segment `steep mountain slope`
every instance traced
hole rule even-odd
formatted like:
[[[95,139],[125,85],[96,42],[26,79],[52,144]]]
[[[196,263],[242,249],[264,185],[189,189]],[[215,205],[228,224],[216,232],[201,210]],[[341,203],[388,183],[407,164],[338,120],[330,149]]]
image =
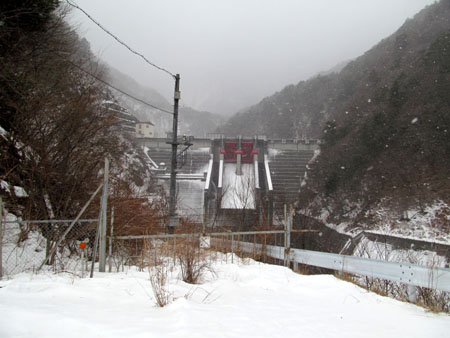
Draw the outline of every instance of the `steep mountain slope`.
[[[428,45],[441,33],[449,28],[448,7],[448,0],[446,0],[427,8],[413,19],[407,20],[403,26],[390,37],[382,41],[362,56],[351,62],[340,72],[326,75],[320,75],[307,81],[302,81],[295,85],[290,85],[272,96],[264,99],[258,104],[230,118],[219,130],[229,135],[241,134],[245,135],[264,134],[270,137],[299,137],[304,136],[312,138],[321,137],[325,122],[352,108],[362,111],[369,106],[376,107],[377,102],[373,101],[375,92],[386,91],[391,89],[397,77],[403,72],[408,72],[413,62]]]
[[[390,219],[409,218],[406,212],[413,209],[417,211],[423,210],[425,206],[441,201],[450,204],[450,1],[446,0],[425,9],[412,20],[407,21],[394,35],[378,44],[374,49],[352,63],[343,70],[339,77],[346,79],[350,94],[340,111],[334,111],[324,128],[322,153],[313,168],[301,206],[309,212],[322,215],[327,222],[341,223],[347,221],[353,226],[370,227],[379,217],[379,210],[389,210]],[[448,208],[444,208],[440,219],[436,220],[434,225],[444,231],[448,230]]]
[[[424,9],[412,19],[407,20],[399,30],[347,65],[340,73],[321,76],[288,87],[245,112],[234,116],[221,130],[226,133],[263,134],[273,137],[306,137],[323,139],[322,153],[314,164],[299,205],[306,212],[313,215],[322,215],[325,221],[339,223],[347,221],[353,224],[370,224],[378,209],[383,208],[402,214],[409,209],[419,210],[426,205],[441,200],[450,205],[450,0],[443,0]],[[440,226],[448,221],[446,210]]]

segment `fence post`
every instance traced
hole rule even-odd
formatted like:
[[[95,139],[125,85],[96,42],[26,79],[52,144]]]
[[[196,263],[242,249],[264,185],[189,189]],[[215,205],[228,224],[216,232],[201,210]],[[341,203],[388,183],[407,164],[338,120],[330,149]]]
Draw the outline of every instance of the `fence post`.
[[[83,248],[81,248],[81,275],[82,279],[84,277],[85,267],[85,257],[84,253],[85,249]]]
[[[112,270],[112,243],[113,239],[114,223],[114,205],[111,210],[111,225],[109,241],[109,253],[108,258],[109,272],[113,271]]]
[[[408,299],[411,303],[415,303],[417,300],[418,292],[418,288],[416,286],[408,284],[407,289],[408,295]]]
[[[290,258],[291,238],[291,233],[293,225],[293,207],[291,203],[288,218],[287,227],[287,231],[286,236],[287,234],[286,245],[286,254],[287,266],[290,267]]]
[[[267,237],[268,236],[264,235],[264,263],[267,263]]]
[[[106,156],[105,161],[104,184],[103,188],[102,203],[101,209],[102,211],[101,226],[99,236],[99,272],[105,272],[106,258],[106,245],[107,211],[108,190],[109,168],[109,160]]]
[[[175,267],[176,264],[176,244],[177,246],[176,241],[176,237],[174,236],[173,254],[173,263]]]
[[[3,277],[3,272],[2,259],[3,241],[3,206],[2,197],[0,194],[0,281]]]
[[[232,257],[231,255],[232,259],[232,265],[234,262],[234,234],[232,234],[231,241],[231,249]]]
[[[101,209],[99,213],[99,217],[98,224],[96,234],[94,242],[92,255],[91,259],[92,259],[91,265],[90,278],[93,278],[94,274],[95,263],[97,255],[98,246],[99,240],[99,234],[101,230],[101,226],[103,214]]]

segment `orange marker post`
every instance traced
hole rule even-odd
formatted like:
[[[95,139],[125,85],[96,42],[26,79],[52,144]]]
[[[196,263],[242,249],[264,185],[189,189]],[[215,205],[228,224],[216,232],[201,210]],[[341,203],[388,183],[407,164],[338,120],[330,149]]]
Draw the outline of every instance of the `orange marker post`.
[[[84,241],[80,243],[79,246],[81,250],[81,277],[84,277],[85,263],[84,255],[85,251],[87,244],[86,246],[86,241]]]

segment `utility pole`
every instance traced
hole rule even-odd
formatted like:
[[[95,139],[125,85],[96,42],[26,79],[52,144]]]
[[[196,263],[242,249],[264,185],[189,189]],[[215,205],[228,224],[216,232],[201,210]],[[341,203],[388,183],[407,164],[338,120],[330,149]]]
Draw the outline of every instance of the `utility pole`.
[[[104,179],[103,192],[101,200],[101,213],[100,221],[101,223],[99,229],[100,229],[99,234],[99,272],[105,272],[106,258],[106,252],[107,218],[107,208],[108,192],[109,170],[109,160],[106,156],[105,160]]]
[[[177,135],[178,123],[178,110],[180,97],[180,92],[179,88],[180,82],[180,75],[176,73],[175,80],[174,103],[173,121],[172,140],[171,144],[172,146],[171,173],[170,174],[170,188],[169,211],[169,216],[168,233],[173,234],[177,221],[175,216],[176,208],[176,185],[177,163],[177,153],[178,139]]]

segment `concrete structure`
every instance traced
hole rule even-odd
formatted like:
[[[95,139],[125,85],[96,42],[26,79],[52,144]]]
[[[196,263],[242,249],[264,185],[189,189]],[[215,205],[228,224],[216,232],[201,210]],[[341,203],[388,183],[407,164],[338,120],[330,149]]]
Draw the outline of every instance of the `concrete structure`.
[[[193,145],[179,156],[182,165],[178,170],[178,196],[185,196],[181,199],[194,201],[198,204],[189,206],[198,219],[201,212],[202,221],[207,227],[225,226],[237,229],[247,229],[253,226],[271,225],[274,221],[279,222],[283,217],[284,204],[292,204],[296,201],[308,162],[318,147],[318,142],[301,140],[267,140],[263,137],[247,138],[227,138],[222,135],[215,135],[209,139],[196,139],[191,137],[187,140]],[[148,151],[148,155],[154,164],[154,169],[161,180],[167,180],[170,169],[170,146],[167,139],[153,138],[141,138],[137,140]],[[183,203],[179,203],[178,208],[179,214],[190,214],[183,207]],[[204,180],[203,184],[185,183],[200,179]],[[179,137],[180,143],[186,141],[186,137]]]
[[[137,122],[135,126],[136,138],[153,138],[155,135],[155,127],[153,123],[151,122]]]
[[[116,102],[111,100],[107,100],[102,103],[107,110],[107,112],[114,116],[117,121],[117,124],[124,130],[130,133],[135,133],[135,125],[138,121],[136,117],[129,113],[127,109]]]

